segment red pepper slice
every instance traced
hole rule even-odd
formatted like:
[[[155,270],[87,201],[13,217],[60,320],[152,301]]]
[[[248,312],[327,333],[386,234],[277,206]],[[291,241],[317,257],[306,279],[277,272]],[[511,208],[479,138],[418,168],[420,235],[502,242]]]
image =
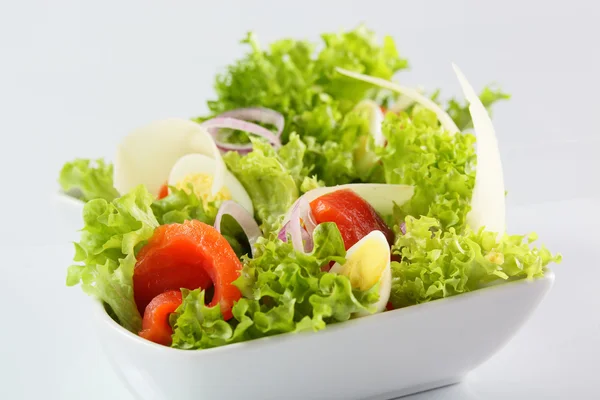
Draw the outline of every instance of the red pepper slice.
[[[182,304],[182,295],[180,291],[175,290],[162,293],[154,298],[148,305],[145,310],[142,323],[142,329],[139,333],[139,336],[156,343],[167,346],[171,345],[173,332],[168,320],[171,313],[172,313]]]
[[[166,183],[162,185],[159,191],[158,198],[158,199],[162,199],[168,196],[169,192],[168,184]]]
[[[239,276],[242,266],[235,253],[225,238],[214,227],[192,219],[181,224],[171,224],[159,226],[147,244],[139,251],[133,277],[134,297],[140,314],[154,297],[166,291],[186,288],[191,290],[199,288],[206,289],[214,284],[214,294],[210,306],[220,304],[222,314],[226,320],[232,318],[231,307],[241,296],[237,287],[232,284]]]

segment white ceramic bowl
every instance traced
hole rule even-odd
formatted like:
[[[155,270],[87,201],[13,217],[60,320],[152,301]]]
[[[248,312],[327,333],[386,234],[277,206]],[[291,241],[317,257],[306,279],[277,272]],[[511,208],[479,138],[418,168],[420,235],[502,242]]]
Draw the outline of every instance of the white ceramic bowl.
[[[146,400],[259,399],[388,399],[458,382],[471,370],[488,359],[509,341],[529,317],[553,285],[554,274],[549,270],[544,277],[531,281],[523,280],[504,283],[465,294],[333,325],[317,333],[286,334],[207,350],[187,351],[168,348],[147,341],[127,331],[112,320],[99,302],[94,302],[94,315],[100,341],[114,369],[137,398]],[[57,211],[67,226],[75,231],[81,227],[82,203],[59,194]]]
[[[115,370],[137,398],[146,400],[171,399],[183,400],[222,399],[388,399],[458,382],[471,370],[488,359],[508,342],[530,316],[552,286],[555,274],[549,270],[544,277],[531,281],[523,280],[506,283],[457,296],[333,325],[317,333],[286,334],[217,348],[197,351],[176,350],[151,343],[125,330],[109,317],[100,303],[96,302],[95,317],[100,340]]]

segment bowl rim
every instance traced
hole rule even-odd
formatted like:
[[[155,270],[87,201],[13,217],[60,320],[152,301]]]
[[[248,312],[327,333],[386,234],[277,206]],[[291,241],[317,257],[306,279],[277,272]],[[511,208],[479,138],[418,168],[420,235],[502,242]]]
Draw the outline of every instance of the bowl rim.
[[[306,331],[293,334],[289,332],[261,338],[205,349],[179,349],[158,344],[145,339],[126,329],[113,320],[107,312],[102,301],[97,298],[93,298],[93,305],[95,317],[98,322],[126,340],[131,341],[132,345],[141,345],[151,351],[166,352],[173,355],[178,354],[185,357],[201,357],[205,355],[221,352],[252,347],[256,348],[273,345],[284,342],[291,342],[303,339],[306,335],[321,334],[331,334],[354,324],[375,323],[386,319],[399,318],[407,314],[420,312],[424,308],[428,308],[450,303],[457,303],[468,301],[491,291],[500,290],[519,285],[529,285],[547,282],[550,291],[554,283],[555,277],[554,271],[546,266],[543,276],[534,278],[523,278],[512,281],[504,281],[497,285],[485,287],[465,293],[388,311],[329,325],[321,331]]]

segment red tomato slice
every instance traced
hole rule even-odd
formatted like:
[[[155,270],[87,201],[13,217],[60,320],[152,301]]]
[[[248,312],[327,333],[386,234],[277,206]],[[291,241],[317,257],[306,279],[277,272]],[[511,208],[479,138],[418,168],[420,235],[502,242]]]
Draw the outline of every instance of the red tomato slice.
[[[186,288],[191,290],[199,288],[206,289],[214,284],[214,296],[209,306],[220,304],[222,314],[226,320],[232,318],[231,307],[241,296],[237,287],[232,284],[239,276],[242,265],[226,239],[214,227],[192,219],[181,224],[171,224],[159,226],[147,244],[139,251],[133,277],[134,295],[138,310],[142,311],[154,297],[166,291]]]
[[[156,343],[167,346],[171,345],[173,332],[168,320],[169,316],[182,304],[182,295],[180,291],[175,290],[162,293],[154,298],[147,306],[144,313],[142,325],[142,331],[139,332],[139,336]]]
[[[386,237],[389,244],[392,245],[394,238],[394,233],[385,223],[369,203],[367,202],[350,189],[343,189],[323,195],[314,200],[310,204],[311,210],[317,223],[330,222],[335,222],[343,238],[346,250],[372,231],[379,230],[383,232]]]
[[[166,183],[162,185],[159,191],[158,198],[159,200],[168,196],[169,192],[168,184]]]

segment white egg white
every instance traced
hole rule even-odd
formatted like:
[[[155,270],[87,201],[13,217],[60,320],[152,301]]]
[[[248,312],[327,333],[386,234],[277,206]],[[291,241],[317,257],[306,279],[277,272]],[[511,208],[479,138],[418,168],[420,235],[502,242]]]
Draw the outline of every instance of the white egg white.
[[[171,170],[176,161],[184,155],[192,153],[203,154],[215,160],[215,176],[212,189],[213,194],[217,193],[221,187],[226,169],[218,149],[209,133],[197,123],[189,120],[173,118],[153,122],[136,129],[126,136],[118,146],[114,164],[114,187],[123,195],[139,184],[144,184],[150,193],[156,194],[167,181]]]
[[[348,263],[362,246],[369,246],[369,250],[380,252],[383,259],[386,260],[386,265],[382,272],[378,282],[379,284],[379,301],[374,305],[376,313],[384,311],[389,300],[392,283],[392,277],[390,263],[391,254],[389,245],[383,232],[377,230],[371,232],[356,243],[346,252],[346,260]],[[343,273],[344,269],[343,265],[337,263],[331,268],[330,272],[335,273]],[[367,311],[361,311],[355,316],[360,317],[372,314]]]
[[[176,161],[171,170],[169,175],[168,182],[170,186],[175,186],[187,176],[194,174],[205,174],[214,177],[217,166],[217,160],[202,154],[187,154]],[[254,214],[252,202],[247,192],[243,186],[230,171],[225,171],[224,178],[221,185],[227,188],[231,194],[232,198],[252,215]]]

